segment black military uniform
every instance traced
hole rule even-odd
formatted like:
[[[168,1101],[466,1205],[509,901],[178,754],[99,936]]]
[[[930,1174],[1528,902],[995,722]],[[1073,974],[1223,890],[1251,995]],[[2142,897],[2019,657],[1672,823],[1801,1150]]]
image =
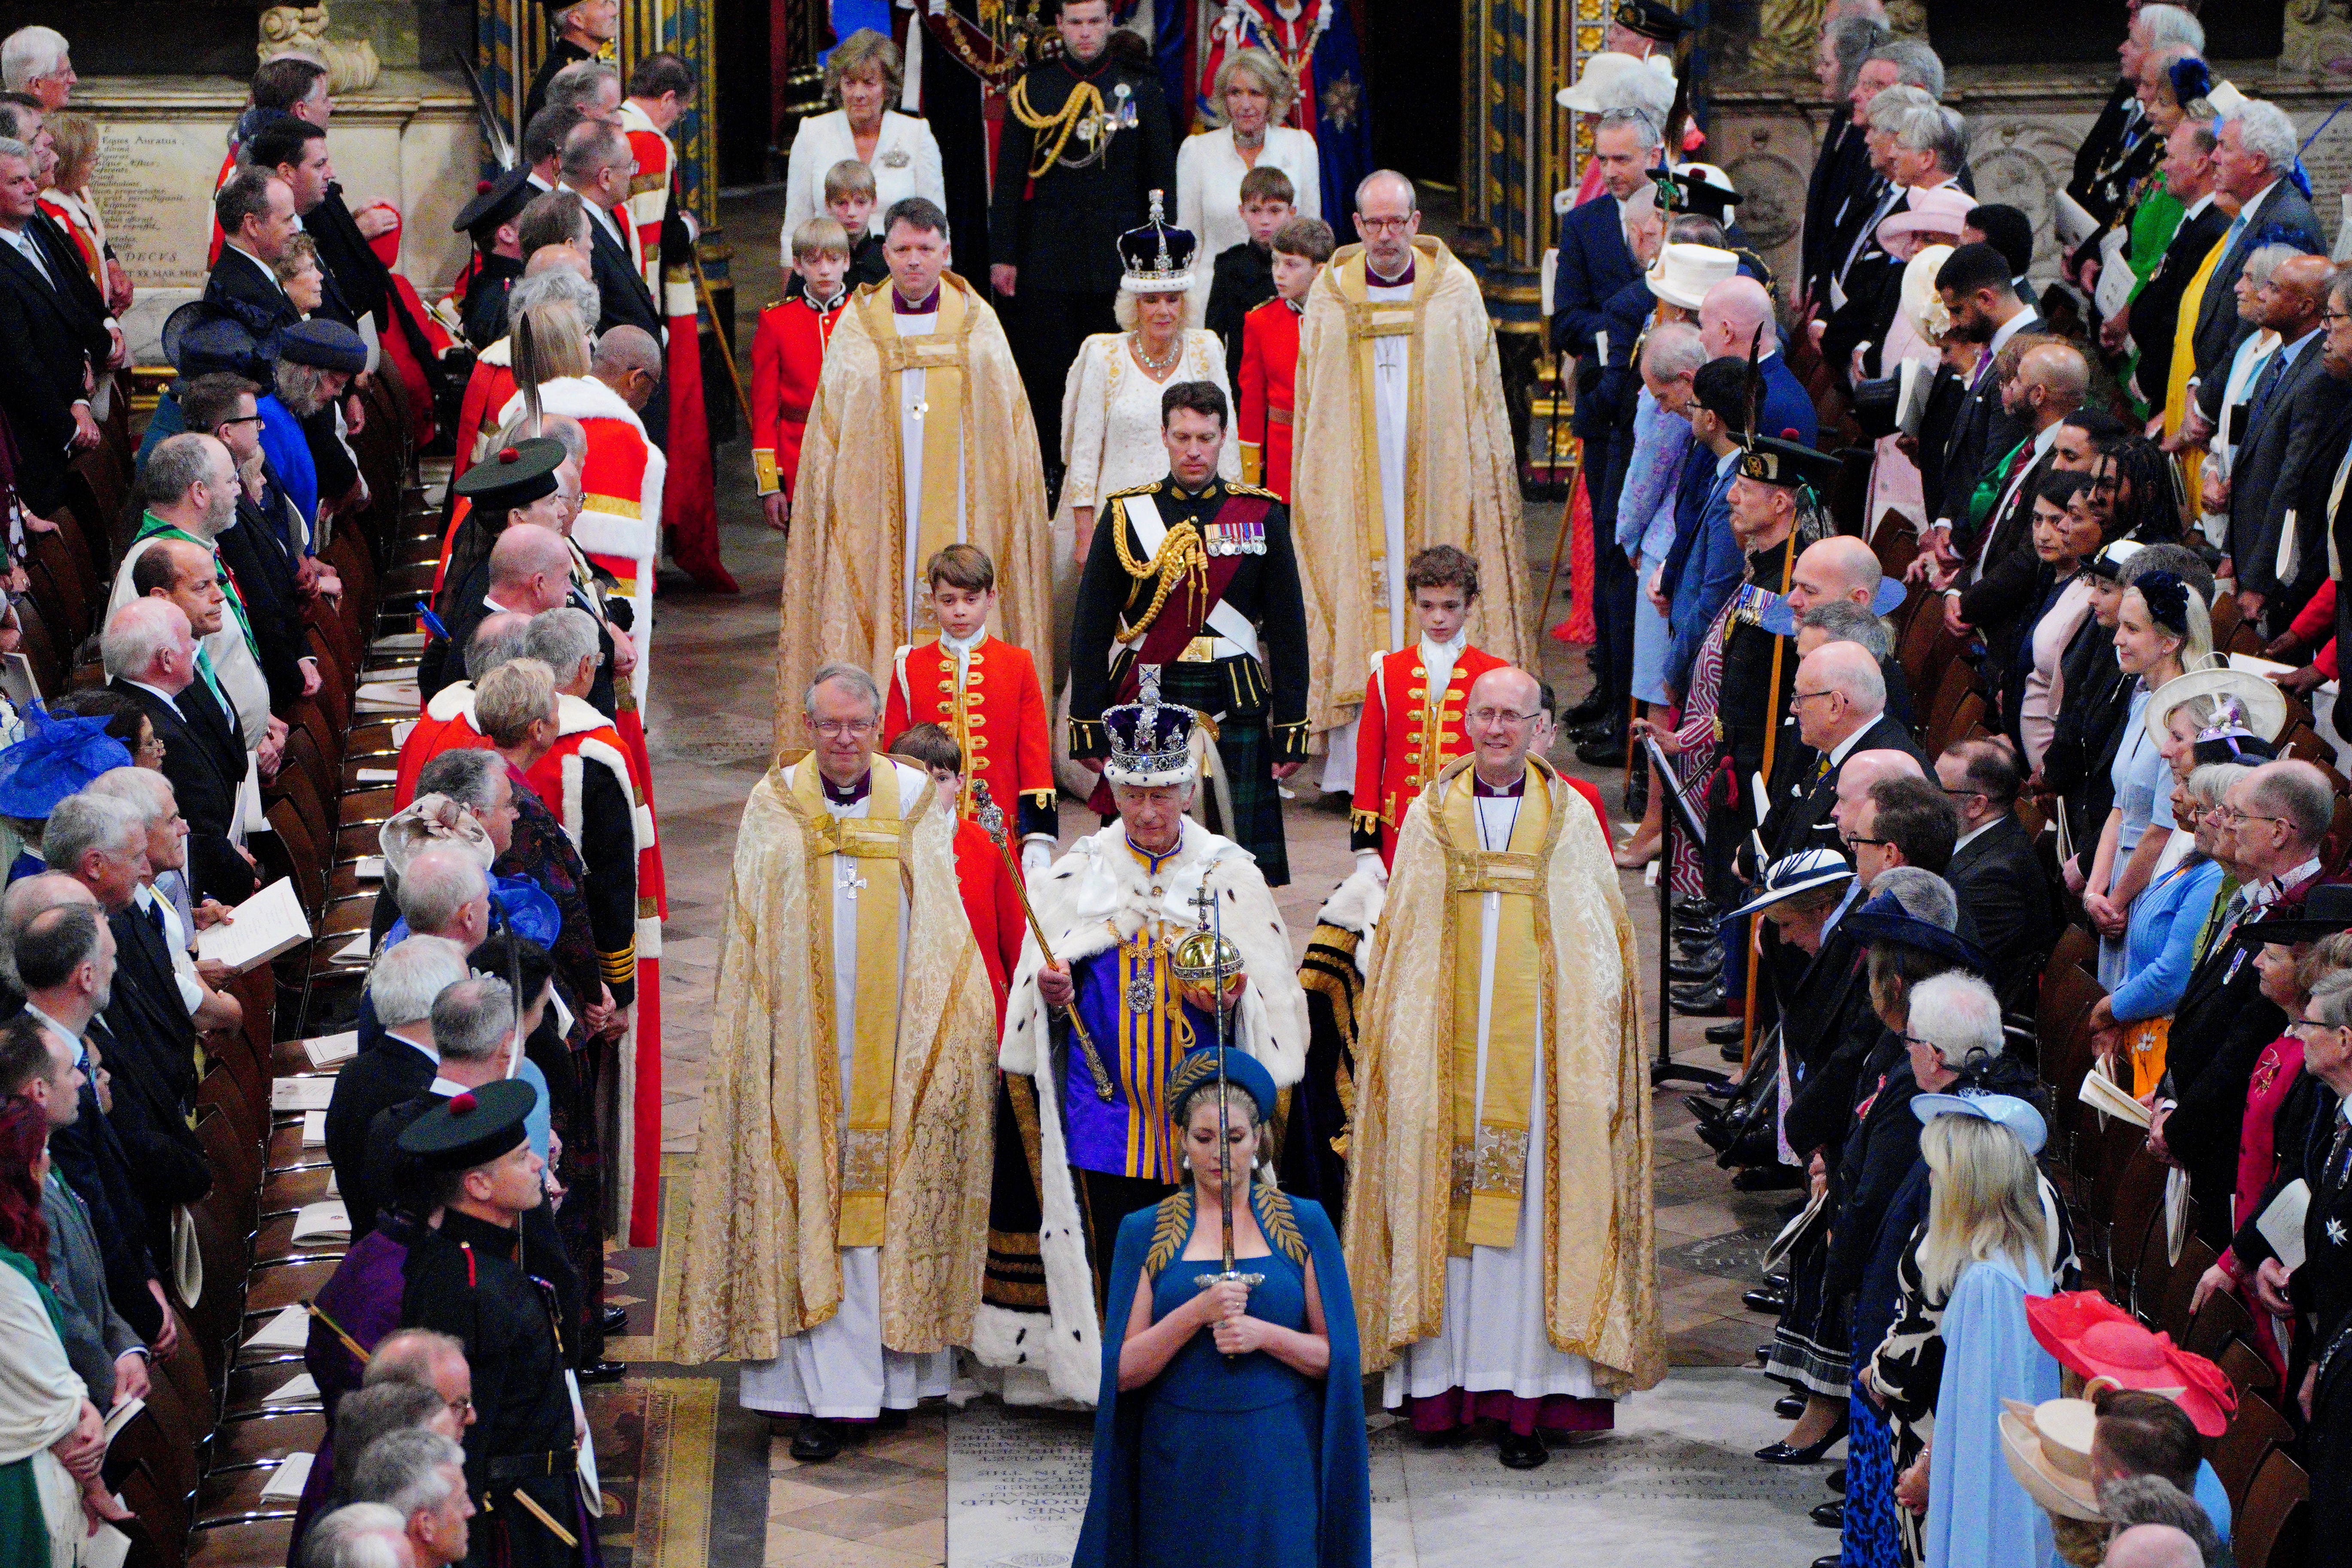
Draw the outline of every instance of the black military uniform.
[[[527,165],[519,164],[494,181],[484,182],[453,224],[453,231],[468,235],[475,247],[475,259],[460,310],[463,336],[477,350],[484,349],[507,334],[507,298],[512,285],[524,275],[521,258],[496,254],[498,229],[515,221],[535,194]]]
[[[1271,249],[1246,239],[1221,252],[1213,261],[1213,279],[1202,326],[1218,336],[1224,348],[1229,373],[1237,379],[1243,353],[1244,321],[1250,310],[1276,296]]]
[[[1197,494],[1187,493],[1171,478],[1109,496],[1101,509],[1078,592],[1071,641],[1071,755],[1080,759],[1102,758],[1109,752],[1101,715],[1108,705],[1136,700],[1141,664],[1160,665],[1161,701],[1186,706],[1211,719],[1234,821],[1222,821],[1222,805],[1208,782],[1201,785],[1216,828],[1252,853],[1270,887],[1288,880],[1279,799],[1270,772],[1275,763],[1306,760],[1308,670],[1304,611],[1286,507],[1267,489],[1215,479]],[[1167,532],[1149,549],[1125,502],[1145,499]],[[1107,785],[1098,785],[1093,803],[1108,818],[1112,811]],[[1247,628],[1221,614],[1222,627],[1209,618],[1229,605]]]
[[[1115,38],[1100,56],[1084,65],[1061,57],[1028,70],[1009,94],[990,216],[990,261],[1020,269],[1006,323],[1010,341],[1048,453],[1058,454],[1062,391],[1068,369],[1086,336],[1116,330],[1112,306],[1121,282],[1118,239],[1145,220],[1152,191],[1174,191],[1174,148],[1169,114],[1150,61],[1129,62]]]
[[[526,99],[523,122],[526,126],[545,104],[547,92],[553,77],[569,66],[583,60],[605,58],[559,36],[551,39],[542,63],[534,76]],[[562,9],[571,0],[542,0],[551,11]]]
[[[472,1374],[476,1423],[464,1433],[467,1483],[477,1508],[467,1563],[512,1568],[556,1568],[587,1562],[582,1542],[590,1523],[580,1496],[576,1430],[553,1287],[522,1246],[520,1229],[451,1209],[411,1247],[404,1260],[401,1325],[442,1331],[461,1340]],[[437,1173],[469,1171],[511,1153],[524,1139],[523,1121],[536,1096],[530,1085],[510,1079],[455,1098],[424,1114],[399,1137],[399,1152]]]

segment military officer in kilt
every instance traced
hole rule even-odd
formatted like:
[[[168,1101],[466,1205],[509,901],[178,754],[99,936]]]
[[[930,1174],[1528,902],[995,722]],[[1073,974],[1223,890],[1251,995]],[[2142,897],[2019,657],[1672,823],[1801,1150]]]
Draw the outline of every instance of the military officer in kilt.
[[[563,1568],[584,1563],[591,1521],[581,1487],[578,1444],[584,1435],[559,1331],[557,1293],[544,1275],[554,1263],[526,1255],[520,1219],[544,1201],[543,1164],[529,1147],[524,1125],[537,1091],[522,1079],[503,1079],[455,1096],[419,1117],[399,1136],[397,1149],[432,1188],[435,1214],[404,1258],[400,1326],[433,1329],[459,1339],[473,1373],[472,1399],[477,1419],[464,1433],[467,1486],[477,1509],[467,1563],[510,1568]]]
[[[1307,760],[1307,635],[1287,509],[1271,491],[1219,479],[1218,459],[1230,433],[1227,397],[1211,382],[1171,384],[1161,396],[1162,439],[1171,461],[1169,478],[1109,496],[1100,510],[1077,597],[1071,640],[1070,755],[1098,769],[1110,746],[1101,720],[1107,707],[1137,699],[1139,666],[1160,666],[1160,700],[1190,708],[1204,721],[1193,743],[1205,779],[1194,803],[1204,822],[1251,852],[1270,887],[1289,880],[1276,779],[1286,778]],[[1108,786],[1098,784],[1091,802],[1108,822],[1114,814]]]
[[[1055,20],[1064,52],[1025,72],[1008,95],[990,212],[990,283],[1003,302],[1010,340],[1040,432],[1060,431],[1064,380],[1087,336],[1117,330],[1112,308],[1121,282],[1119,237],[1147,221],[1150,192],[1175,190],[1173,129],[1148,50],[1128,52],[1136,38],[1112,39],[1109,0],[1064,0]],[[1059,453],[1048,452],[1048,489],[1059,488]]]

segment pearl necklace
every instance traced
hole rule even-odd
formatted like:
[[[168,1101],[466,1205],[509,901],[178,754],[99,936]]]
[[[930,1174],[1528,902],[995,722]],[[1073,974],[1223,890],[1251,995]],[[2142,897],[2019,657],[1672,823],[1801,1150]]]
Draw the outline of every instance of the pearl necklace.
[[[1181,360],[1183,351],[1183,342],[1181,334],[1174,340],[1165,358],[1154,359],[1146,352],[1140,333],[1129,332],[1137,361],[1148,371],[1158,373],[1172,369]]]

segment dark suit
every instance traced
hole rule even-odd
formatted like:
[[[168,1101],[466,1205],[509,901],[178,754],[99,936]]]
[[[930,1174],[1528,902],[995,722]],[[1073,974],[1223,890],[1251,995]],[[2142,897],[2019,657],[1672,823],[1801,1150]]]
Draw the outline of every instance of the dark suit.
[[[1572,208],[1561,220],[1553,289],[1550,342],[1555,351],[1567,353],[1580,360],[1579,388],[1585,383],[1583,363],[1594,359],[1594,334],[1607,325],[1602,311],[1612,296],[1642,276],[1640,266],[1626,245],[1620,203],[1605,192]]]
[[[235,903],[252,894],[253,870],[232,847],[229,837],[245,773],[243,744],[203,693],[201,680],[192,684],[173,704],[144,688],[117,678],[109,688],[140,704],[166,749],[162,769],[173,784],[179,810],[189,825],[189,879],[197,895]]]
[[[353,1241],[373,1226],[383,1194],[369,1184],[366,1157],[370,1127],[381,1111],[425,1093],[436,1076],[436,1063],[409,1042],[388,1036],[346,1062],[338,1075],[325,1118],[325,1146],[352,1220]]]
[[[102,1258],[112,1304],[143,1340],[151,1341],[162,1331],[162,1307],[149,1288],[159,1269],[147,1246],[143,1202],[131,1171],[130,1158],[114,1124],[99,1108],[93,1085],[86,1080],[79,1092],[78,1120],[50,1134],[49,1147],[56,1172],[72,1187],[89,1212]]]
[[[2005,816],[1956,850],[1944,874],[1976,929],[1979,942],[1989,956],[2004,1005],[2014,1005],[2028,996],[2056,939],[2058,926],[2047,880],[2032,841],[2012,814]]]
[[[110,1006],[89,1030],[112,1077],[112,1108],[109,1115],[123,1145],[143,1211],[143,1233],[152,1257],[169,1258],[171,1213],[174,1206],[197,1202],[211,1189],[212,1174],[205,1151],[188,1123],[197,1087],[193,1024],[177,985],[168,947],[152,917],[134,902],[107,917],[117,944],[117,963]]]
[[[300,698],[304,679],[298,661],[306,655],[301,606],[296,585],[295,564],[289,560],[283,535],[272,527],[261,506],[239,493],[236,521],[215,540],[220,560],[233,576],[245,602],[262,672],[268,686],[273,711],[282,710]]]
[[[73,405],[89,397],[85,374],[102,374],[111,351],[105,306],[72,244],[46,216],[37,215],[23,226],[43,260],[39,269],[11,243],[0,242],[0,408],[13,432],[18,455],[15,479],[22,499],[35,512],[51,511],[58,503],[76,426]]]
[[[43,1187],[42,1213],[49,1226],[51,1279],[66,1352],[93,1402],[102,1410],[111,1405],[116,1362],[121,1356],[143,1349],[141,1339],[110,1301],[103,1254],[97,1238],[92,1211],[55,1172]]]
[[[1831,814],[1835,805],[1843,757],[1822,769],[1823,755],[1816,752],[1810,766],[1792,759],[1801,773],[1777,794],[1759,831],[1772,860],[1810,848],[1839,848]],[[1866,751],[1891,750],[1906,752],[1920,762],[1923,770],[1932,774],[1932,764],[1902,725],[1882,713],[1859,734],[1843,754],[1848,758]]]
[[[1270,248],[1245,240],[1221,252],[1214,259],[1212,286],[1206,301],[1203,326],[1223,342],[1229,374],[1236,378],[1242,360],[1244,318],[1256,306],[1276,297]]]
[[[1962,589],[1958,606],[1962,621],[1982,633],[1989,668],[1986,673],[2005,699],[2003,712],[2012,721],[2021,690],[2011,691],[2021,679],[2021,668],[2031,664],[2030,655],[2021,658],[2016,647],[2020,624],[2033,609],[2047,581],[2032,546],[2032,528],[2036,488],[2053,470],[2055,447],[2035,457],[2029,444],[2011,458],[2010,481],[2002,485],[1983,526],[1963,540],[1956,520],[1956,544],[1965,559],[1974,562],[1981,551],[1981,568]]]
[[[274,332],[300,321],[300,314],[268,266],[231,245],[225,244],[208,276],[204,296],[205,305],[231,313],[260,340],[263,357],[275,359]]]
[[[2104,223],[2114,218],[2118,204],[2105,176],[2121,162],[2129,148],[2148,132],[2144,112],[2137,99],[2137,80],[2126,76],[2117,80],[2090,132],[2077,147],[2066,189],[2094,217]]]
[[[2334,472],[2344,452],[2347,408],[2352,408],[2352,388],[2326,373],[2319,337],[2311,337],[2269,390],[2232,462],[2229,548],[2240,587],[2264,595],[2263,624],[2273,632],[2282,630],[2326,577],[2328,566],[2322,525]],[[2279,554],[2292,512],[2296,534],[2288,574],[2281,578]]]
[[[2129,305],[2130,333],[2139,356],[2134,377],[2143,398],[2153,406],[2161,406],[2167,394],[2181,298],[2199,268],[2227,228],[2231,218],[2210,200],[2193,217],[2185,218],[2173,236],[2157,267]]]
[[[1832,108],[1820,151],[1810,176],[1801,239],[1800,288],[1825,311],[1828,279],[1845,255],[1846,244],[1839,242],[1840,220],[1852,198],[1866,191],[1872,179],[1864,129],[1853,123],[1850,106],[1843,102]]]
[[[524,266],[520,259],[490,253],[479,255],[460,308],[464,340],[477,350],[486,349],[508,333],[508,297],[514,283],[521,279]]]
[[[1961,391],[1949,434],[1937,465],[1939,507],[1930,520],[1962,522],[1976,485],[1986,468],[2007,454],[2031,430],[2025,422],[2002,408],[1998,374],[1988,364],[1973,385]],[[2042,322],[2030,309],[2024,311],[2017,332],[2039,331]],[[1928,467],[1928,449],[1922,445],[1922,471]],[[1947,368],[1938,371],[1938,380],[1954,374]]]
[[[2218,421],[2229,364],[2237,346],[2257,329],[2239,316],[2235,287],[2249,255],[2266,245],[2282,242],[2305,252],[2324,254],[2328,247],[2313,209],[2291,182],[2282,177],[2252,205],[2241,214],[2244,226],[2231,223],[2237,236],[2213,270],[2204,289],[2193,337],[2195,373],[2200,379],[2195,400],[2207,419]]]
[[[664,342],[664,324],[659,305],[631,259],[624,241],[593,212],[588,217],[593,279],[599,291],[601,314],[595,329],[600,334],[617,325],[633,325],[647,332],[657,346]],[[666,447],[667,397],[666,386],[657,386],[639,415],[649,438],[656,447]]]

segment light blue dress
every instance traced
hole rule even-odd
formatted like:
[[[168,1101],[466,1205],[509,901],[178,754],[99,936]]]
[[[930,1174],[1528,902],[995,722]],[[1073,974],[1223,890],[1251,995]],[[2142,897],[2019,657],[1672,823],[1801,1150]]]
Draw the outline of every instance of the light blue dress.
[[[1930,1500],[1923,1540],[1927,1568],[2010,1568],[2049,1562],[2054,1544],[2049,1518],[2015,1479],[2004,1458],[1999,1426],[2004,1398],[2037,1405],[2061,1394],[2060,1366],[2033,1339],[2025,1315],[2024,1299],[2051,1293],[2051,1281],[2037,1259],[2023,1271],[2004,1258],[1966,1266],[1954,1285],[1940,1327],[1946,1348],[1930,1453]]]
[[[2113,1014],[2117,1024],[2128,1024],[2168,1015],[2179,1001],[2193,966],[2194,945],[2225,878],[2221,865],[2210,859],[2185,860],[2152,883],[2133,904],[2125,942],[2125,977],[2110,996]]]
[[[2115,800],[2122,814],[2112,874],[2118,875],[2150,826],[2169,830],[2174,827],[2170,804],[2171,778],[2168,767],[2142,721],[2150,695],[2144,679],[2132,689],[2126,731],[2118,744],[2110,776]],[[2099,982],[2111,992],[2120,985],[2127,973],[2126,942],[2102,938],[2098,973]]]
[[[1634,605],[1634,638],[1630,689],[1634,699],[1657,704],[1666,701],[1665,669],[1671,636],[1666,616],[1655,609],[1643,590],[1665,562],[1674,543],[1676,498],[1684,463],[1692,447],[1689,420],[1659,405],[1645,386],[1637,394],[1633,447],[1628,463],[1617,514],[1616,539],[1621,552],[1639,551]]]

